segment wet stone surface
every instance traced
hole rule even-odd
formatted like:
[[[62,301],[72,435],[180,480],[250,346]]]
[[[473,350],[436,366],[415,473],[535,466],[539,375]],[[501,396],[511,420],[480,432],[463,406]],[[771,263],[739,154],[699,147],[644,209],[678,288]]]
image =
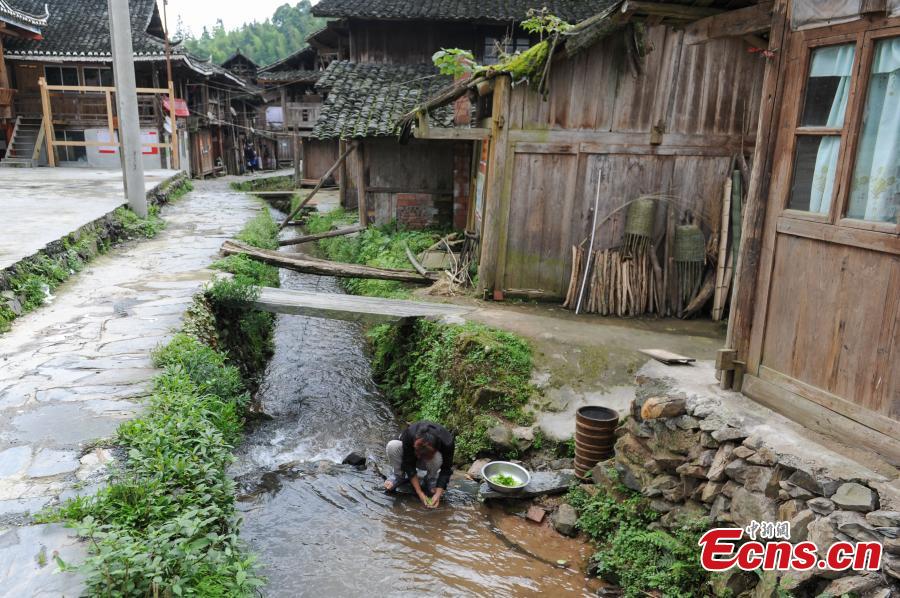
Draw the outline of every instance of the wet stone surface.
[[[129,244],[91,263],[88,268],[59,289],[52,303],[18,320],[10,332],[0,337],[0,586],[18,596],[79,596],[82,585],[72,574],[59,575],[50,555],[58,550],[66,561],[79,560],[84,548],[63,527],[29,525],[31,515],[64,499],[96,490],[113,455],[108,452],[91,448],[100,439],[112,437],[120,424],[139,413],[154,374],[150,352],[176,332],[195,292],[213,275],[206,267],[217,258],[221,242],[236,234],[261,206],[248,196],[230,191],[227,179],[197,183],[195,191],[162,212],[168,226],[157,238]]]

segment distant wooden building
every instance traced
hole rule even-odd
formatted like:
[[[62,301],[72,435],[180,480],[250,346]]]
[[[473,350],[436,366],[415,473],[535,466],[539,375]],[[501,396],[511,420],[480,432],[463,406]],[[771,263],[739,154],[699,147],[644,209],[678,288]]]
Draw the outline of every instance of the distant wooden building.
[[[106,0],[16,0],[16,6],[29,13],[42,14],[46,6],[49,14],[39,36],[13,38],[6,43],[5,56],[11,87],[16,90],[12,113],[16,126],[6,161],[26,165],[47,163],[47,155],[38,142],[43,116],[40,79],[52,86],[95,89],[55,91],[48,94],[57,141],[94,144],[86,146],[59,146],[55,150],[59,164],[119,167],[117,148],[101,145],[111,138],[106,93],[97,89],[114,87]],[[257,90],[252,83],[225,69],[191,55],[179,44],[172,48],[175,95],[179,117],[181,165],[195,176],[205,176],[233,169],[237,166],[234,125],[242,102],[251,101]],[[129,0],[132,18],[132,34],[138,88],[167,88],[165,34],[156,0]],[[171,133],[169,100],[160,95],[140,94],[139,101],[142,135],[148,144],[164,141]],[[145,166],[158,168],[173,162],[163,149],[148,146],[144,152]]]
[[[14,98],[16,91],[11,85],[10,77],[4,54],[4,39],[40,39],[43,27],[47,25],[49,15],[46,8],[40,13],[31,14],[12,6],[4,0],[0,0],[0,159],[6,158],[8,144],[14,133],[15,123],[13,116]]]
[[[528,47],[534,40],[517,28],[534,4],[525,0],[488,4],[474,0],[448,3],[424,3],[416,1],[360,0],[323,0],[312,8],[315,15],[334,18],[326,31],[338,45],[334,52],[338,61],[331,64],[317,87],[327,96],[312,137],[321,144],[316,152],[329,158],[317,160],[313,152],[305,151],[310,170],[318,170],[326,160],[343,152],[333,144],[357,144],[340,176],[345,206],[363,205],[364,216],[378,222],[398,221],[406,226],[451,225],[466,227],[471,186],[472,143],[451,139],[420,140],[404,147],[397,142],[395,125],[398,118],[448,82],[432,65],[432,54],[444,47],[474,48],[479,60],[494,60],[497,47],[513,50]],[[564,18],[578,20],[593,13],[591,1],[563,0],[549,3]],[[453,109],[446,110],[441,117],[454,120]],[[468,115],[460,115],[460,121],[468,120]]]
[[[776,0],[772,25],[754,167],[747,206],[737,292],[725,367],[744,375],[743,391],[751,397],[820,432],[839,436],[848,444],[867,447],[900,464],[900,2],[815,2],[811,0]],[[725,17],[709,24],[715,32]]]

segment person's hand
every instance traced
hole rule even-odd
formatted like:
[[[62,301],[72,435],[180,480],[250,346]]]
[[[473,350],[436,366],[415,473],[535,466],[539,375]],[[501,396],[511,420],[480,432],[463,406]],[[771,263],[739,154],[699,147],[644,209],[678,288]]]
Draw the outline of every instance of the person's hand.
[[[424,506],[428,508],[432,508],[432,499],[430,498],[422,492],[419,495],[420,500]]]
[[[443,488],[439,488],[435,490],[434,495],[426,505],[429,508],[433,509],[437,508],[440,504],[441,499],[443,492]]]

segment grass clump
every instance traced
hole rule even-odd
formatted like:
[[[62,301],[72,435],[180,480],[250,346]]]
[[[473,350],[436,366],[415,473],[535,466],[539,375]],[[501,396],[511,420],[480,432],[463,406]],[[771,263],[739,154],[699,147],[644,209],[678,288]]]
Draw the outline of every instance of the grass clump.
[[[414,254],[418,254],[431,246],[441,238],[440,231],[407,231],[395,223],[382,226],[370,227],[357,235],[331,238],[319,241],[319,246],[325,254],[327,258],[334,261],[386,268],[412,270],[405,251],[407,245]],[[410,287],[399,282],[379,280],[348,279],[343,283],[348,292],[357,295],[406,299],[411,296]],[[358,220],[357,214],[340,209],[326,214],[313,214],[310,218],[307,227],[308,234],[315,234],[329,231],[338,225],[350,225]]]
[[[711,595],[708,574],[702,569],[697,556],[699,538],[708,527],[708,521],[704,518],[680,521],[673,529],[667,531],[658,523],[660,515],[648,508],[644,498],[620,484],[606,486],[598,485],[598,492],[592,496],[581,488],[571,490],[566,500],[580,513],[577,527],[596,543],[598,550],[591,560],[598,574],[606,580],[621,586],[625,596],[631,598],[649,595],[659,595],[675,598],[685,598]]]
[[[295,190],[295,186],[293,176],[281,176],[279,177],[273,177],[259,178],[238,182],[232,183],[232,188],[237,191],[252,193],[258,191],[284,191]]]
[[[401,327],[381,326],[373,328],[369,334],[374,349],[373,368],[388,397],[408,420],[426,419],[441,423],[457,434],[456,458],[461,462],[472,459],[492,448],[487,436],[488,430],[504,421],[525,425],[531,423],[532,416],[523,410],[533,392],[530,380],[533,365],[531,348],[524,340],[512,334],[476,324],[450,325],[424,321],[419,321]]]
[[[268,209],[262,209],[257,216],[252,219],[237,236],[238,240],[258,248],[273,250],[278,249],[278,226],[272,217]]]
[[[182,333],[154,355],[155,364],[165,370],[156,380],[144,416],[121,425],[116,440],[128,457],[124,464],[95,496],[73,499],[57,511],[43,514],[43,520],[64,520],[71,523],[79,535],[90,540],[91,555],[79,568],[86,576],[89,596],[251,596],[262,582],[254,572],[253,558],[246,554],[238,538],[238,518],[234,506],[234,484],[226,470],[233,460],[231,451],[240,438],[243,412],[250,398],[237,368],[229,364],[226,356]]]
[[[121,229],[123,237],[129,239],[144,238],[148,239],[156,237],[165,227],[165,222],[160,216],[160,210],[159,206],[154,205],[149,208],[147,218],[141,218],[134,212],[126,207],[120,207],[114,212],[113,216]]]

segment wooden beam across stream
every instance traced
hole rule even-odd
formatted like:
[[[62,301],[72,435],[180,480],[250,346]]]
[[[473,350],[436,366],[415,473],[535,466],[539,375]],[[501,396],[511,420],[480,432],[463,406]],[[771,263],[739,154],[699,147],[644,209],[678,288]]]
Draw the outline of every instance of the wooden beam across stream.
[[[371,324],[393,323],[408,318],[423,318],[440,321],[452,321],[460,318],[473,310],[466,307],[436,303],[386,299],[327,293],[317,293],[266,287],[262,289],[259,297],[254,302],[254,307],[267,312],[357,322]]]

